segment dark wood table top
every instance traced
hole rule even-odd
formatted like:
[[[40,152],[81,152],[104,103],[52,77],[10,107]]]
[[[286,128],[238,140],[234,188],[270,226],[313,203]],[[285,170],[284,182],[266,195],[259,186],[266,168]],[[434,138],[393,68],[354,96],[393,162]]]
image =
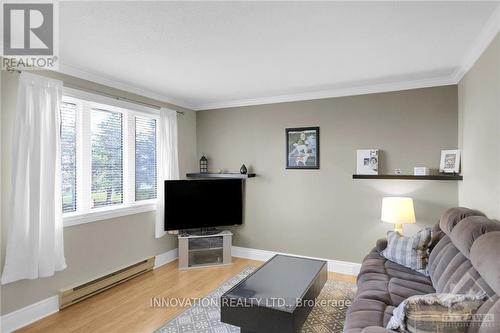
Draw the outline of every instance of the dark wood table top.
[[[262,307],[269,307],[288,312],[293,312],[297,303],[297,299],[302,298],[324,266],[327,264],[326,261],[282,255],[276,255],[257,270],[228,291],[222,297],[241,301],[245,303]]]

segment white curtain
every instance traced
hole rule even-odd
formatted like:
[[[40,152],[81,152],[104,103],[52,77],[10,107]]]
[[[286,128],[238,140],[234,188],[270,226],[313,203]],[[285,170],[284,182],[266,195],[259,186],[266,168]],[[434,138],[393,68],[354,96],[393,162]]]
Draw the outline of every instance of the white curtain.
[[[7,208],[7,216],[8,230],[5,263],[1,279],[3,285],[20,279],[46,277],[66,268],[64,252],[61,194],[60,147],[60,129],[59,108],[62,95],[62,82],[23,72],[19,80],[15,121],[12,141],[13,149],[11,165],[11,183],[10,204]]]
[[[159,142],[158,147],[157,172],[157,200],[156,219],[155,234],[156,238],[160,238],[166,234],[164,227],[164,180],[179,180],[178,154],[177,121],[177,112],[163,108],[160,111],[160,119],[158,129]]]

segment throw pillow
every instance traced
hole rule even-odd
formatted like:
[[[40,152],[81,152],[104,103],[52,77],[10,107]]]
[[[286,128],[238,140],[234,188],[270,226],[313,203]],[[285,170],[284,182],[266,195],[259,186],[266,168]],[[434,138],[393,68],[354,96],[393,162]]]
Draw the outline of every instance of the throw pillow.
[[[423,274],[427,274],[427,261],[429,254],[428,247],[431,241],[431,228],[425,228],[417,233],[416,235],[407,237],[403,236],[397,232],[389,231],[387,235],[387,239],[388,243],[386,249],[381,253],[384,257],[403,266],[411,268]]]
[[[398,307],[393,310],[393,315],[385,328],[395,330],[399,329],[404,332],[408,331],[412,333],[439,332],[466,332],[474,322],[471,319],[478,308],[482,305],[487,294],[481,293],[475,295],[457,294],[436,294],[418,295],[412,296],[403,301]]]

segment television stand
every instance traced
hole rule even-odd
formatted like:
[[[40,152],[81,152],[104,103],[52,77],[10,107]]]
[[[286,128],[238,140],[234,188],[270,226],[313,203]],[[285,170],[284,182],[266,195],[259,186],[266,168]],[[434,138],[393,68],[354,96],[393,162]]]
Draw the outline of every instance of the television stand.
[[[231,256],[232,236],[232,232],[225,230],[224,231],[216,230],[219,232],[215,233],[209,232],[209,234],[203,233],[198,234],[186,233],[182,233],[178,235],[179,248],[178,263],[178,269],[184,269],[204,267],[219,265],[226,265],[231,264],[232,260]]]

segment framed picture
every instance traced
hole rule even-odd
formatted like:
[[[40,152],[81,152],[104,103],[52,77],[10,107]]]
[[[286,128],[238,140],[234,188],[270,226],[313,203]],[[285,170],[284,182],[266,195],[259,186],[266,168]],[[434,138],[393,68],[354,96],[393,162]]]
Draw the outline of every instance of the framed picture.
[[[320,136],[319,127],[305,127],[301,128],[288,128],[285,130],[286,134],[286,169],[319,169],[320,165],[319,163],[320,159]]]
[[[439,171],[443,173],[459,173],[460,169],[460,150],[443,150],[441,151],[441,155],[440,166]]]
[[[378,175],[379,149],[362,149],[357,151],[357,166],[356,173],[360,175]]]

